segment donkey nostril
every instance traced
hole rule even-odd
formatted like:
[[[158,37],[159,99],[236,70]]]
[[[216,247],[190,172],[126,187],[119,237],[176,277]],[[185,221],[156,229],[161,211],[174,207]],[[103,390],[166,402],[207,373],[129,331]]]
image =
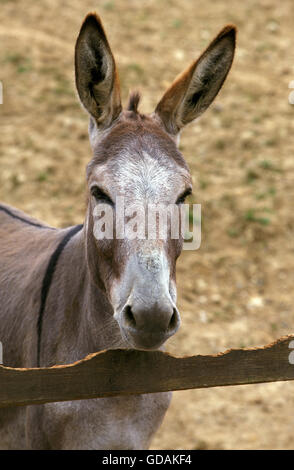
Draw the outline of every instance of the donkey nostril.
[[[174,307],[173,312],[173,313],[168,326],[168,330],[172,330],[176,328],[178,322],[178,318],[176,309]]]
[[[136,327],[136,321],[134,316],[132,312],[131,306],[127,305],[124,312],[125,321],[127,325],[133,328]]]

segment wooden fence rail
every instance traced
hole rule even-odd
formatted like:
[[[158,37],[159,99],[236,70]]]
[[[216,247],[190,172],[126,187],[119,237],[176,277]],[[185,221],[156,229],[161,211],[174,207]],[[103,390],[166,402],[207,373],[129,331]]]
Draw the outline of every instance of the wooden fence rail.
[[[124,395],[159,392],[222,386],[248,384],[279,381],[294,380],[294,363],[291,359],[291,348],[294,349],[294,335],[281,338],[275,342],[261,348],[239,349],[230,350],[216,355],[198,356],[178,358],[159,351],[147,352],[132,350],[110,350],[92,354],[74,364],[53,366],[49,368],[39,368],[23,369],[0,366],[0,407],[40,404],[50,402],[74,400]]]

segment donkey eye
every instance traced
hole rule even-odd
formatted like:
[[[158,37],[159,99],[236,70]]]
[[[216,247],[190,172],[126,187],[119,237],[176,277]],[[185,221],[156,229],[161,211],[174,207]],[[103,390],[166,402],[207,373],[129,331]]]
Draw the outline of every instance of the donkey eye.
[[[179,196],[176,202],[177,205],[183,204],[184,203],[186,198],[192,193],[192,191],[190,188],[186,190],[183,194]]]
[[[108,203],[106,204],[114,205],[113,202],[109,196],[102,190],[97,186],[92,186],[90,192],[91,190],[91,195],[95,198],[97,202]]]

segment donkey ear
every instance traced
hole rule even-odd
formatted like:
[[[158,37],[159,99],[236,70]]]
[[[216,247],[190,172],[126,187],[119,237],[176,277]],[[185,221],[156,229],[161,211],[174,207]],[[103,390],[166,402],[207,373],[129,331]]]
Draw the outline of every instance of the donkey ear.
[[[121,103],[119,82],[115,62],[100,19],[96,14],[89,14],[84,21],[77,39],[75,50],[75,67],[76,85],[81,102],[96,122],[98,127],[107,128],[120,113],[122,108]]]
[[[155,112],[160,118],[168,132],[175,135],[179,132],[181,128],[199,116],[204,112],[214,99],[219,91],[229,71],[233,60],[235,47],[236,29],[234,25],[227,25],[211,43],[198,60],[194,62],[191,66],[174,81],[157,106]]]

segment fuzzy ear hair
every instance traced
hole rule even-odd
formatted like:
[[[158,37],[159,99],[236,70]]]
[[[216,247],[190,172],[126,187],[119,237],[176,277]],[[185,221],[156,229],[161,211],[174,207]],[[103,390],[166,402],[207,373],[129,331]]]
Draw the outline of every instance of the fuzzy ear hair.
[[[120,90],[118,76],[115,61],[100,19],[96,14],[92,13],[85,18],[76,42],[75,53],[75,66],[76,86],[82,104],[94,119],[98,127],[106,128],[111,125],[112,121],[117,118],[122,109],[120,95]]]
[[[234,55],[236,38],[236,27],[232,25],[226,25],[199,58],[184,72],[175,80],[157,105],[155,112],[158,115],[168,132],[175,135],[180,131],[182,127],[195,119],[203,113],[213,101],[222,86],[231,67]]]

